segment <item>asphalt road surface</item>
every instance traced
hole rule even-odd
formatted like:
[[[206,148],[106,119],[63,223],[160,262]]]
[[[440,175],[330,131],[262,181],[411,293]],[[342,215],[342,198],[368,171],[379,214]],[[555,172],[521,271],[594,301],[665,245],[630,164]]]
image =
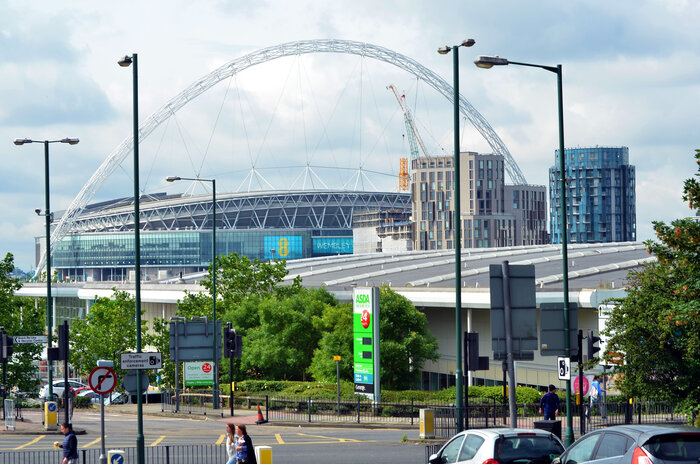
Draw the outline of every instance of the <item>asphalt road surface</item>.
[[[306,464],[315,462],[336,464],[375,463],[397,463],[416,464],[425,462],[425,445],[416,443],[418,436],[417,426],[410,430],[383,428],[372,429],[350,427],[346,428],[317,426],[277,425],[247,425],[255,446],[270,446],[275,464]],[[229,419],[194,418],[143,416],[144,442],[148,454],[154,452],[159,456],[158,461],[165,462],[164,447],[170,447],[169,463],[193,462],[191,458],[181,459],[184,451],[183,445],[196,450],[199,454],[194,462],[205,464],[225,464],[224,438],[225,426]],[[13,462],[8,459],[11,455],[15,457],[14,461],[29,464],[33,462],[44,462],[47,454],[55,453],[56,462],[60,462],[60,451],[54,451],[53,442],[61,440],[61,435],[27,434],[16,434],[10,431],[0,432],[0,449],[6,462]],[[136,446],[137,424],[136,415],[105,413],[105,449],[128,449]],[[85,430],[86,434],[77,436],[79,451],[86,450],[86,456],[99,456],[101,448],[100,417],[99,411],[78,412],[73,419],[75,428]],[[131,459],[127,459],[125,464],[130,464]]]

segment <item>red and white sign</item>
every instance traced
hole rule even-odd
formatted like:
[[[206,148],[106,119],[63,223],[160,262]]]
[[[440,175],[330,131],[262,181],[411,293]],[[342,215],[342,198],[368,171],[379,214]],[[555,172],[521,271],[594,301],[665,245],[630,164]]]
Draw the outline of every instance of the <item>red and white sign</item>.
[[[210,373],[212,370],[212,365],[209,363],[204,363],[202,366],[202,371],[205,373]]]
[[[116,386],[117,377],[114,371],[108,367],[96,367],[91,372],[88,379],[89,386],[95,393],[102,394],[109,394]]]
[[[361,325],[366,329],[369,327],[370,323],[370,315],[369,311],[365,310],[363,310],[361,314]]]

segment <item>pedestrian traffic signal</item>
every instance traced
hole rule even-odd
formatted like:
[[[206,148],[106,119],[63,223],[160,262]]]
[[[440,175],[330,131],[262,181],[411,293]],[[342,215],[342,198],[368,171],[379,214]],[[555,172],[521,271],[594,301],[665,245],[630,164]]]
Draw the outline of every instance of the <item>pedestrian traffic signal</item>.
[[[594,335],[592,330],[588,330],[587,344],[588,360],[594,359],[596,358],[595,354],[600,351],[600,347],[595,345],[602,339],[599,337]]]
[[[235,329],[233,329],[229,326],[223,331],[225,332],[224,337],[225,342],[224,351],[224,357],[227,358],[233,357],[237,347],[237,334]]]
[[[13,345],[14,341],[13,337],[7,335],[3,327],[0,338],[0,355],[2,359],[2,362],[6,362],[12,356],[13,352]]]
[[[68,322],[64,320],[64,323],[58,326],[58,338],[59,360],[69,360],[69,329]]]

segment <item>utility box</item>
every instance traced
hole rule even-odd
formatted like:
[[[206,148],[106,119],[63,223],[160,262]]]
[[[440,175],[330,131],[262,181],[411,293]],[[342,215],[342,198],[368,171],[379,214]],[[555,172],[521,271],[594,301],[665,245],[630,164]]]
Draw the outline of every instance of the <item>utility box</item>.
[[[258,464],[272,464],[272,448],[269,446],[256,446],[255,449],[255,453],[256,459]]]
[[[56,430],[57,428],[58,406],[56,402],[52,401],[48,401],[44,403],[44,420],[45,430]]]
[[[420,409],[419,415],[420,427],[420,438],[423,439],[435,438],[434,413],[433,409]]]
[[[562,436],[562,431],[561,420],[541,420],[537,421],[534,421],[534,428],[543,430],[551,432],[555,435],[561,440]]]

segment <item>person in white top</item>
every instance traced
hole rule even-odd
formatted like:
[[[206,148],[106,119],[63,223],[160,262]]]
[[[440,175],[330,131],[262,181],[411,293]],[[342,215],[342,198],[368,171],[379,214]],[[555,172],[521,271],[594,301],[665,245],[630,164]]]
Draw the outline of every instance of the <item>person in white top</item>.
[[[239,437],[235,433],[235,424],[229,422],[226,426],[226,451],[228,460],[226,464],[236,464],[236,449],[237,442]]]

